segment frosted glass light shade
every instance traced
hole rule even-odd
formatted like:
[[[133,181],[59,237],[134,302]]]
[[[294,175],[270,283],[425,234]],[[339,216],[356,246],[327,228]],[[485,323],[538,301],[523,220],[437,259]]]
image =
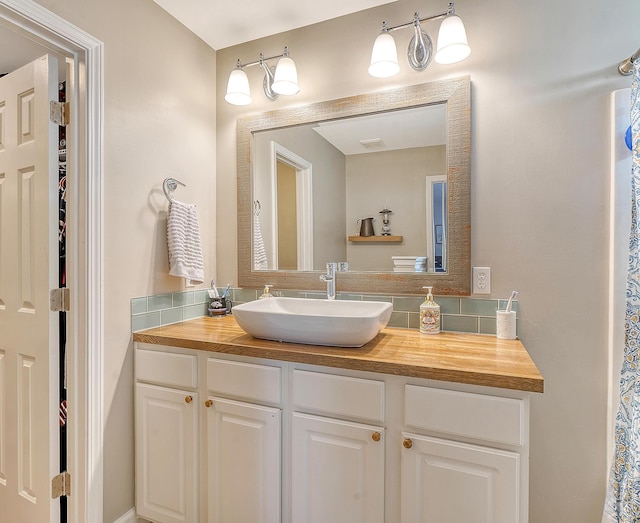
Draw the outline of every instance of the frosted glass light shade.
[[[251,99],[249,83],[247,75],[243,70],[238,68],[232,71],[229,77],[226,95],[225,96],[225,100],[229,103],[235,105],[247,105],[251,103],[252,99]]]
[[[396,45],[393,36],[387,32],[381,32],[375,40],[372,52],[370,65],[368,69],[369,74],[374,77],[383,78],[389,77],[395,75],[399,70]]]
[[[442,64],[452,64],[463,60],[468,57],[471,51],[467,41],[466,32],[461,19],[456,15],[450,15],[445,18],[440,26],[437,43],[437,50],[435,56],[435,62]]]
[[[297,70],[294,61],[286,55],[279,60],[275,71],[273,83],[271,87],[274,92],[283,95],[296,95],[300,90],[298,83]]]

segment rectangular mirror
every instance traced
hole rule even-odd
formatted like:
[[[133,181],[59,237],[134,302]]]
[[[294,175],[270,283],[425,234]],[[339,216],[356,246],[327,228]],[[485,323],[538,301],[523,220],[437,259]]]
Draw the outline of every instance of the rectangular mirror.
[[[328,261],[349,261],[350,271],[338,277],[339,292],[407,294],[423,294],[423,285],[432,285],[436,294],[470,294],[470,78],[464,77],[244,117],[238,120],[238,257],[240,286],[258,287],[268,282],[282,289],[322,290],[325,286],[318,279]]]

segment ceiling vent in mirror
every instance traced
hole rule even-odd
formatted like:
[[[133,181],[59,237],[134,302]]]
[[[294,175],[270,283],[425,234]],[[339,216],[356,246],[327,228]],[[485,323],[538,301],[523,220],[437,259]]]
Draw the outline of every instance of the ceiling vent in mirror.
[[[373,138],[369,139],[363,139],[359,140],[360,144],[361,144],[366,148],[372,149],[377,148],[383,147],[385,145],[384,144],[381,138]]]

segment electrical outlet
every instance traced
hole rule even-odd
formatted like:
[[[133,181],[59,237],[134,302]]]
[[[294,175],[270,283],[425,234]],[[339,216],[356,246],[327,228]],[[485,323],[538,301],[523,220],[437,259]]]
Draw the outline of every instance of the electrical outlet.
[[[472,293],[475,294],[491,294],[491,275],[489,267],[473,267],[472,271],[473,277],[472,286],[473,284]]]

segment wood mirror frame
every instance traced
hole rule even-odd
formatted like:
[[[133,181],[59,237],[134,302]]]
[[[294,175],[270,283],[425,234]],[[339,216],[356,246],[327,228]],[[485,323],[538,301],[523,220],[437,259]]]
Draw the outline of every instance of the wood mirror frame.
[[[324,271],[252,271],[252,140],[254,132],[309,123],[433,104],[446,103],[447,128],[448,242],[447,273],[339,272],[336,282],[337,291],[365,294],[424,294],[423,286],[433,286],[436,295],[469,295],[471,286],[470,276],[471,270],[470,263],[471,247],[470,235],[471,109],[469,76],[420,84],[391,90],[317,103],[305,106],[266,112],[241,118],[237,122],[238,283],[240,287],[259,288],[267,284],[273,284],[275,290],[293,289],[323,292],[327,285],[318,279]]]

